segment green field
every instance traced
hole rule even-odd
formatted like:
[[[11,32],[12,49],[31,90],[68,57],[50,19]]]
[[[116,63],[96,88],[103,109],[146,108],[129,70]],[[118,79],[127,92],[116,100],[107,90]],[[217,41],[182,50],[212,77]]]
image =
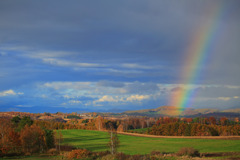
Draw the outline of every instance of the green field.
[[[54,156],[40,155],[32,155],[30,156],[21,156],[7,157],[2,158],[2,159],[7,160],[11,160],[15,159],[20,160],[55,160],[60,159],[63,157],[61,156]],[[0,158],[1,160],[1,156]]]
[[[136,129],[128,130],[128,132],[136,133],[145,134],[147,133],[148,129],[149,128],[142,128],[140,129]],[[149,129],[151,129],[150,127]]]
[[[176,138],[178,139],[170,138],[157,138],[139,137],[124,135],[118,135],[120,142],[119,152],[123,152],[127,154],[147,154],[154,150],[157,150],[163,152],[177,152],[180,148],[185,147],[193,147],[198,150],[202,153],[209,152],[240,152],[240,140],[227,140],[205,139],[186,139]],[[61,144],[66,144],[74,146],[78,148],[85,148],[92,151],[101,151],[108,150],[107,144],[109,140],[108,132],[95,131],[85,130],[61,130],[64,140]]]

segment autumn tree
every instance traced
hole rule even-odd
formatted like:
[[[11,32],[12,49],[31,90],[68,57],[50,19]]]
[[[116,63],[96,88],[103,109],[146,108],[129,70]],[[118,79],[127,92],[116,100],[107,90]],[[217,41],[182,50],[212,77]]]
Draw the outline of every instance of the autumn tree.
[[[216,118],[212,117],[209,117],[209,121],[211,125],[212,124],[215,125],[216,123]]]
[[[104,119],[100,116],[98,116],[95,120],[95,125],[96,127],[99,131],[104,129],[105,128]]]
[[[20,146],[21,148],[21,145],[20,134],[13,129],[11,129],[13,128],[9,129],[8,136],[6,137],[7,145],[9,146],[8,150],[9,148],[9,152],[14,153],[20,153],[21,151]]]
[[[228,119],[225,117],[221,117],[220,120],[221,125],[227,125],[228,123]]]
[[[23,152],[28,153],[35,153],[44,152],[45,149],[46,151],[47,146],[46,142],[45,133],[39,126],[34,125],[30,126],[26,125],[21,131],[20,139],[22,144]]]
[[[10,147],[8,136],[9,138],[9,133],[11,129],[11,124],[9,120],[5,119],[1,118],[3,119],[0,119],[0,155],[4,155],[4,154],[8,153],[8,150],[9,152],[11,145]]]

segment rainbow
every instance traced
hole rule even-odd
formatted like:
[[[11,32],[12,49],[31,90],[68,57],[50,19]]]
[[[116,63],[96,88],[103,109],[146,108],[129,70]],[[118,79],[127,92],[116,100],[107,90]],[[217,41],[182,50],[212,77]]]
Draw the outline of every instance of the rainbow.
[[[210,53],[210,49],[211,49],[215,40],[217,31],[219,26],[219,17],[220,19],[222,12],[223,14],[222,9],[224,5],[222,4],[219,5],[215,4],[217,6],[211,7],[209,9],[210,13],[208,17],[210,17],[208,22],[203,24],[198,24],[200,25],[196,32],[195,32],[191,38],[190,43],[187,48],[185,52],[185,56],[184,65],[180,74],[180,82],[181,86],[178,91],[172,93],[170,100],[169,105],[177,107],[176,108],[175,115],[179,115],[185,108],[190,107],[192,101],[194,97],[194,89],[192,89],[193,85],[194,84],[198,83],[201,73],[201,68],[205,66],[207,64],[207,60]]]

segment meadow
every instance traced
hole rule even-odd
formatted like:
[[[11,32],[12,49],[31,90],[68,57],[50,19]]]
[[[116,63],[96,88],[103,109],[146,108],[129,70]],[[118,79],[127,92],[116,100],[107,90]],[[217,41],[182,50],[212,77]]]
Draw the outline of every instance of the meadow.
[[[147,154],[152,152],[150,151],[171,152],[177,152],[180,148],[185,147],[192,147],[199,150],[201,154],[208,152],[210,153],[221,152],[240,152],[240,140],[208,139],[193,139],[171,138],[159,138],[141,137],[125,135],[118,134],[120,142],[120,146],[118,151],[127,154]],[[69,145],[73,146],[77,148],[83,148],[87,149],[91,151],[103,151],[108,150],[107,144],[109,141],[109,136],[107,132],[87,130],[59,130],[62,134],[64,139],[62,143],[64,145]]]

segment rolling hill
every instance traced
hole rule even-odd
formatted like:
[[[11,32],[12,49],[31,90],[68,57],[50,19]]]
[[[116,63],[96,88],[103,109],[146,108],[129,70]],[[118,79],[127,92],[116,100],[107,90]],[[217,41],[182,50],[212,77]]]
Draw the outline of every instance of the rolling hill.
[[[171,106],[163,106],[153,109],[149,109],[139,110],[129,111],[123,112],[123,114],[141,116],[150,116],[154,117],[159,116],[169,116],[173,117],[177,116],[184,117],[192,117],[203,116],[210,117],[208,116],[224,117],[222,116],[228,117],[232,117],[230,118],[236,117],[240,117],[240,110],[239,108],[235,109],[222,110],[214,109],[208,109],[210,108],[202,109],[195,109],[191,108],[181,109],[177,107]]]

